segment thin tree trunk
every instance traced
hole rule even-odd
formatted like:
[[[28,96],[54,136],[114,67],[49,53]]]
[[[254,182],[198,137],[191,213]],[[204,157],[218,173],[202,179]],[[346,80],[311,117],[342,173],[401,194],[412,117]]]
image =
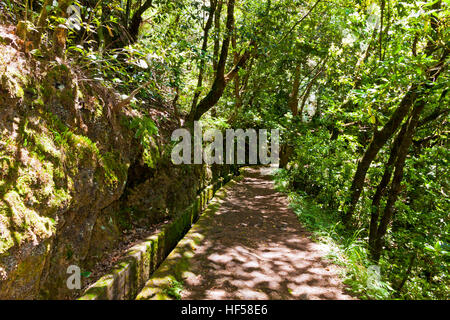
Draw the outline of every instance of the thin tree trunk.
[[[247,71],[244,78],[243,77],[242,85],[238,88],[235,87],[235,89],[239,90],[238,97],[239,101],[238,103],[238,107],[235,107],[234,111],[231,115],[228,120],[229,123],[233,123],[237,117],[238,116],[238,112],[242,107],[243,103],[243,98],[242,98],[246,92],[248,84],[249,79],[251,74],[251,72],[254,62],[254,58],[251,58],[250,61],[249,66],[245,69],[247,69]],[[235,97],[236,95],[236,90],[235,92]]]
[[[152,0],[148,0],[136,10],[131,19],[130,25],[128,27],[128,32],[132,42],[138,41],[137,40],[139,32],[139,28],[142,22],[142,16],[146,10],[148,10],[152,5]]]
[[[385,170],[382,178],[380,182],[377,187],[376,191],[372,200],[371,214],[371,218],[369,230],[369,247],[373,247],[374,242],[377,234],[377,229],[379,217],[379,208],[381,200],[385,193],[387,187],[390,181],[392,175],[393,167],[397,158],[398,153],[400,145],[406,132],[407,127],[407,123],[405,123],[396,138],[392,145],[390,154],[388,162],[385,166]]]
[[[234,79],[234,77],[238,75],[239,70],[240,70],[245,67],[246,62],[251,58],[254,53],[256,48],[256,44],[254,40],[252,40],[249,45],[249,48],[242,54],[238,60],[238,63],[234,65],[232,69],[225,75],[225,82],[227,83]]]
[[[361,69],[364,63],[366,62],[370,55],[373,46],[376,46],[376,42],[377,28],[374,28],[370,39],[366,49],[363,54],[358,61],[355,67],[355,71],[353,75],[354,80],[354,84],[353,85],[352,90],[358,89],[361,85],[362,80],[361,75]],[[345,100],[342,104],[342,109],[346,110],[351,108],[353,105],[352,99],[351,101],[350,96],[348,94]]]
[[[303,113],[306,102],[310,94],[310,92],[315,82],[320,75],[324,70],[326,65],[327,59],[328,61],[328,56],[323,60],[322,65],[322,66],[320,69],[313,78],[312,78],[304,92],[302,101],[300,109],[300,121],[303,122]]]
[[[363,188],[366,174],[372,162],[375,158],[379,151],[397,130],[401,123],[408,113],[417,96],[417,90],[418,86],[414,83],[409,89],[403,98],[400,104],[384,127],[379,131],[375,131],[374,136],[362,158],[359,162],[356,172],[354,176],[350,190],[351,194],[348,204],[347,211],[344,216],[343,219],[344,224],[348,224],[353,214]]]
[[[393,215],[395,203],[401,190],[401,186],[406,158],[410,147],[412,143],[412,139],[420,118],[420,115],[425,106],[425,100],[423,99],[416,103],[414,108],[407,128],[399,148],[395,165],[395,169],[391,186],[384,212],[376,232],[376,236],[370,249],[373,261],[378,262],[380,258],[387,228],[391,221]]]
[[[246,74],[243,81],[240,89],[240,92],[241,100],[244,95],[247,89],[249,80],[250,79],[251,71],[252,71],[255,59],[256,58],[252,57],[249,63]]]
[[[385,4],[385,0],[381,0],[381,6],[380,4],[381,13],[380,22],[379,41],[379,60],[381,61],[383,56],[382,51],[382,45],[383,33],[384,15]]]
[[[111,14],[111,10],[107,4],[106,5],[107,0],[101,0],[101,12],[102,10],[101,19],[101,25],[98,31],[100,43],[101,50],[102,54],[104,49],[109,47],[113,40],[106,27],[107,25],[107,21],[108,21]]]
[[[383,215],[376,230],[375,234],[370,242],[370,250],[372,259],[376,262],[378,262],[380,258],[387,228],[391,221],[394,211],[394,207],[401,189],[401,183],[403,176],[403,172],[407,155],[410,147],[413,141],[413,137],[416,130],[420,123],[420,116],[426,104],[426,97],[422,95],[422,98],[415,103],[412,113],[407,124],[407,128],[401,140],[397,154],[397,158],[395,162],[395,169],[391,184],[390,190],[384,210]],[[433,82],[435,82],[446,66],[445,61],[450,51],[446,48],[437,66],[429,68],[426,72],[432,76],[429,76],[430,82],[422,86],[423,89],[431,89],[433,86]]]
[[[65,28],[61,27],[56,27],[53,35],[54,53],[56,57],[63,57],[66,47],[67,31]],[[59,0],[58,3],[58,14],[60,14],[63,18],[67,18],[68,15],[67,12],[68,7],[72,4],[72,0]]]
[[[238,113],[241,107],[240,85],[240,78],[238,73],[234,78],[234,88],[235,102],[235,106],[234,115]],[[237,51],[237,49],[236,28],[234,26],[234,29],[232,41],[232,45],[234,53],[234,58],[233,62],[235,66],[239,61],[239,55]]]
[[[317,0],[313,5],[308,11],[308,12],[301,17],[291,28],[278,42],[279,45],[282,41],[283,41],[290,35],[291,35],[294,30],[305,18],[309,16],[309,15],[320,2],[322,0]],[[269,2],[269,7],[270,5],[270,0]]]
[[[213,77],[214,79],[217,75],[217,71],[219,55],[220,46],[221,24],[221,14],[223,6],[223,0],[218,0],[217,7],[214,18],[214,38],[213,59]],[[216,109],[214,105],[211,110],[211,115],[215,117],[216,115]]]
[[[35,48],[39,48],[42,36],[43,31],[45,27],[47,21],[48,15],[47,7],[51,4],[51,0],[45,0],[42,6],[36,27],[37,27],[36,37],[34,40],[33,47]]]
[[[204,33],[202,47],[202,55],[205,55],[207,51],[209,32],[212,26],[213,22],[214,14],[217,2],[217,0],[211,0],[210,5],[209,15],[204,29]],[[203,84],[203,78],[205,66],[205,57],[202,57],[200,63],[197,85],[194,95],[191,108],[195,108],[198,102],[199,97],[201,93],[201,88]]]
[[[212,87],[208,93],[199,103],[195,108],[192,108],[190,113],[187,118],[187,122],[189,125],[196,121],[200,119],[200,117],[216,104],[222,95],[226,86],[227,82],[225,78],[225,67],[228,56],[228,53],[231,39],[231,35],[233,31],[234,19],[234,12],[235,0],[229,0],[227,8],[227,19],[226,28],[227,30],[222,44],[222,48],[217,69],[217,74],[214,80]]]
[[[300,84],[301,68],[301,61],[297,62],[294,74],[294,77],[292,89],[289,99],[288,104],[288,106],[292,113],[294,117],[297,116],[298,112],[299,88]]]
[[[388,37],[389,31],[391,23],[391,11],[390,0],[387,0],[387,25],[384,31],[384,34],[387,39]],[[382,55],[382,59],[380,60],[384,60],[385,58],[386,50],[384,50]]]
[[[426,70],[428,81],[428,83],[419,85],[417,84],[413,84],[403,98],[399,106],[392,115],[390,119],[380,131],[375,131],[374,136],[358,165],[356,172],[354,176],[350,190],[351,195],[349,200],[347,202],[347,210],[344,214],[343,218],[343,222],[347,227],[353,214],[362,191],[366,174],[372,162],[375,158],[380,150],[385,144],[395,133],[403,120],[406,116],[418,97],[417,94],[419,89],[424,87],[428,88],[432,87],[432,83],[435,82],[446,66],[445,62],[450,51],[446,48],[439,62]],[[434,45],[429,43],[424,51],[429,52],[429,48]]]
[[[221,15],[223,4],[223,0],[218,0],[217,7],[215,14],[214,20],[215,30],[213,61],[214,77],[216,77],[217,73],[219,55],[220,45],[221,22]]]
[[[410,260],[408,267],[401,282],[400,283],[396,288],[397,292],[400,292],[406,283],[410,275],[415,262],[417,257],[417,254],[414,252],[411,257]]]
[[[131,11],[131,4],[132,0],[127,0],[126,5],[125,15],[124,20],[124,26],[128,29],[129,20]]]
[[[48,14],[47,7],[50,5],[51,1],[52,0],[45,0],[42,7],[39,18],[37,23],[37,27],[40,29],[43,29],[47,20]],[[41,31],[40,33],[42,33]]]

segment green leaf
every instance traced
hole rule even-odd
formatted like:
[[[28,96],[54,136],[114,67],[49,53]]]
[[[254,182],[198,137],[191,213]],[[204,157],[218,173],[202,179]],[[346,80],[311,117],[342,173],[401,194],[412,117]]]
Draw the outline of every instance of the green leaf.
[[[81,276],[86,277],[84,278],[88,278],[92,273],[93,272],[86,271],[85,272],[81,272]]]

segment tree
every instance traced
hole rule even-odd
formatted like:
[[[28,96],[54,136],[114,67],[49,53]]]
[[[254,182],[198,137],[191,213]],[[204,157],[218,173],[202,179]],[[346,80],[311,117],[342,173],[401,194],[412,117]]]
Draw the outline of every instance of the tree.
[[[237,74],[240,69],[244,67],[245,64],[250,57],[255,45],[254,41],[250,42],[249,47],[239,58],[238,61],[226,75],[225,73],[225,69],[227,61],[229,48],[234,26],[234,12],[235,0],[228,0],[227,11],[226,33],[223,41],[215,78],[212,87],[205,97],[192,109],[187,118],[187,123],[192,123],[200,119],[201,116],[212,108],[220,99],[227,85]]]

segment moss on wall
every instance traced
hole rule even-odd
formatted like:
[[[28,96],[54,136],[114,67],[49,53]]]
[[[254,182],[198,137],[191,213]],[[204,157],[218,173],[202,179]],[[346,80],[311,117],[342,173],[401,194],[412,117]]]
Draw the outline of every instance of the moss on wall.
[[[87,271],[121,240],[123,230],[138,225],[149,225],[178,215],[197,197],[197,192],[209,183],[220,168],[210,170],[204,166],[172,166],[162,152],[167,147],[161,142],[170,139],[156,134],[148,116],[126,110],[114,111],[112,107],[116,102],[117,93],[94,82],[81,82],[69,64],[58,62],[33,61],[19,52],[15,53],[17,62],[5,69],[3,57],[5,46],[0,44],[0,70],[7,70],[0,77],[0,104],[2,108],[0,115],[0,281],[0,299],[43,298],[63,299],[74,294],[66,288],[67,266],[76,264]],[[152,244],[152,254],[163,258],[177,237],[169,235],[168,243],[163,237]],[[179,234],[187,220],[174,227],[174,234]],[[164,119],[168,122],[177,123],[176,119]],[[156,258],[148,262],[155,267]],[[133,128],[128,125],[133,122],[138,125]]]

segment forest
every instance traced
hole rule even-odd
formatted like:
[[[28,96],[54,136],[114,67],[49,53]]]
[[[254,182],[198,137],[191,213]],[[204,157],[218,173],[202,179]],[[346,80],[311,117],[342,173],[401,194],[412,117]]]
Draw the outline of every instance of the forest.
[[[239,168],[217,165],[209,169],[202,165],[176,166],[170,163],[171,133],[178,128],[193,130],[196,121],[206,129],[225,131],[230,128],[280,130],[280,160],[270,177],[277,191],[287,197],[290,207],[313,241],[329,248],[326,259],[342,271],[340,281],[354,299],[449,300],[450,290],[449,110],[450,1],[444,0],[13,0],[0,0],[0,299],[30,299],[75,298],[81,296],[65,288],[67,265],[80,265],[84,280],[102,276],[97,264],[126,240],[130,243],[146,237],[160,225],[176,218],[208,183],[227,172],[237,172]],[[183,285],[177,277],[165,292],[178,299]],[[245,206],[257,205],[260,194],[248,193]],[[279,239],[289,237],[278,232]]]

